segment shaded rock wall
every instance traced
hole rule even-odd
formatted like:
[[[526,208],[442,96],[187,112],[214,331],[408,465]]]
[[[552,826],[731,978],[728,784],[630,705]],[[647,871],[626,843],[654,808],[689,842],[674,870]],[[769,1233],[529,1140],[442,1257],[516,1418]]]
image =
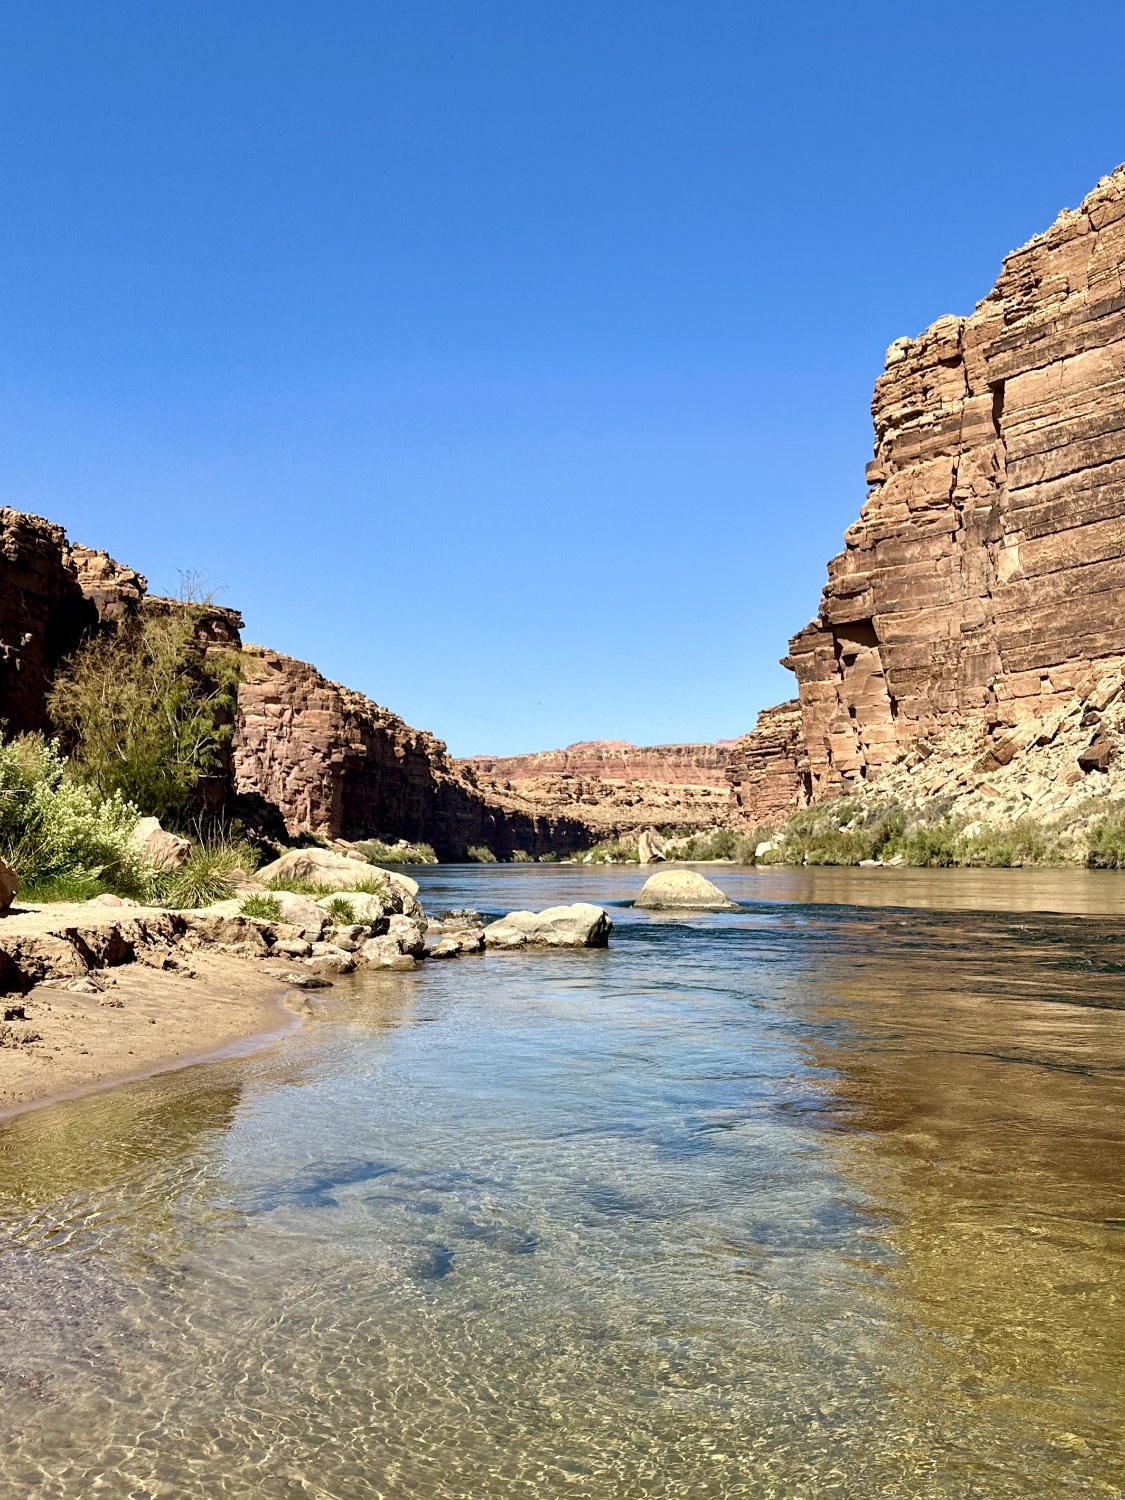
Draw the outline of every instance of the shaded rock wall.
[[[866,473],[871,488],[858,520],[845,534],[845,551],[831,561],[818,617],[792,640],[786,662],[797,675],[812,797],[841,794],[879,776],[915,743],[975,719],[995,728],[1042,716],[1070,700],[1083,681],[1125,648],[1125,170],[1119,167],[1073,211],[1064,211],[1050,229],[1007,257],[994,288],[969,317],[944,316],[917,338],[892,343],[874,393],[875,456]]]
[[[754,729],[735,744],[727,763],[727,776],[730,786],[731,812],[735,819],[749,825],[777,823],[810,800],[811,784],[799,701],[794,699],[760,712]]]
[[[6,508],[0,509],[0,720],[7,736],[46,727],[45,695],[52,676],[60,661],[77,647],[84,633],[98,624],[99,615],[96,603],[85,595],[64,530],[45,519]]]
[[[426,731],[417,730],[363,695],[324,678],[313,666],[254,645],[243,648],[247,675],[239,694],[239,712],[232,749],[235,794],[279,813],[291,835],[306,830],[330,836],[400,838],[431,843],[443,857],[457,856],[469,845],[485,844],[499,854],[521,848],[532,854],[588,846],[589,830],[579,821],[537,812],[483,789],[447,755],[445,744]]]

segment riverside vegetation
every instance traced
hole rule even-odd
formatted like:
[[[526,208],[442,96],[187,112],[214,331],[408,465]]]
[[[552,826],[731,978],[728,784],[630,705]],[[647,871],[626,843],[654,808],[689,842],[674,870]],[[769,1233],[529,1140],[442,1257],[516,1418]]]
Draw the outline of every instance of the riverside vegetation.
[[[778,827],[763,825],[750,832],[722,828],[703,833],[673,829],[661,830],[668,859],[690,862],[726,861],[738,864],[840,866],[877,864],[917,867],[996,867],[1084,865],[1095,870],[1125,868],[1125,799],[1091,798],[1082,807],[1044,820],[1025,816],[1010,822],[991,823],[952,816],[942,798],[911,808],[891,798],[866,797],[825,802],[796,811]],[[637,840],[620,838],[602,841],[580,857],[584,863],[638,863]]]
[[[0,744],[0,857],[19,875],[21,898],[35,903],[78,902],[108,894],[183,910],[229,899],[273,847],[249,836],[239,823],[206,816],[207,780],[218,772],[231,732],[241,666],[236,652],[208,645],[198,630],[210,600],[196,595],[189,584],[180,600],[158,602],[110,633],[91,639],[62,666],[46,702],[57,735],[24,732]],[[131,837],[140,819],[148,815],[191,839],[190,854],[176,869],[156,869]],[[373,839],[356,846],[370,863],[435,862],[431,846]]]
[[[198,628],[210,601],[189,589],[180,600],[155,602],[113,632],[92,639],[64,664],[51,689],[47,705],[58,735],[21,734],[0,745],[0,856],[19,874],[23,898],[36,902],[81,901],[106,893],[187,910],[230,898],[275,847],[251,836],[237,823],[208,819],[202,810],[208,780],[219,770],[231,733],[241,668],[238,653],[205,643]],[[775,827],[661,830],[668,859],[690,862],[725,861],[741,864],[965,866],[1001,867],[1081,863],[1091,868],[1125,868],[1125,800],[1099,796],[1050,819],[989,823],[957,816],[948,799],[932,798],[914,806],[876,793],[806,806]],[[190,855],[176,870],[155,870],[130,838],[141,816],[151,816],[191,838]],[[431,845],[369,838],[351,846],[372,864],[437,862]],[[619,836],[569,854],[541,853],[539,861],[567,859],[589,864],[638,862],[638,840]],[[495,863],[495,851],[481,844],[465,851],[470,862]],[[266,916],[271,898],[257,893],[249,899],[263,907],[247,913]],[[534,856],[518,848],[507,857],[514,863],[531,862]],[[329,889],[311,885],[305,894],[323,898]]]

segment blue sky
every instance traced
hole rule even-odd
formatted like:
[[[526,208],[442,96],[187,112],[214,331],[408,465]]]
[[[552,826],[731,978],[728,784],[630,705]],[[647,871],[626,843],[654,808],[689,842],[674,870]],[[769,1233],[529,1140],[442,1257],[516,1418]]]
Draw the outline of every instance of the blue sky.
[[[760,4],[667,0],[194,0],[190,3],[0,3],[0,318],[0,468],[5,503],[44,514],[147,573],[154,591],[174,591],[180,569],[197,569],[246,617],[246,636],[301,657],[447,739],[454,753],[516,752],[598,737],[650,742],[734,736],[793,687],[776,658],[815,611],[826,565],[863,500],[871,389],[887,343],[985,295],[1005,252],[1046,226],[1125,156],[1125,97],[1114,63],[1125,42],[1125,8],[1107,4]]]

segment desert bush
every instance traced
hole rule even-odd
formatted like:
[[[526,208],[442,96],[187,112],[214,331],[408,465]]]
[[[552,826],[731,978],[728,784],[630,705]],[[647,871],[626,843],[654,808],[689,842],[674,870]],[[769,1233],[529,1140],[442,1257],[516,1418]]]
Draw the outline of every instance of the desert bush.
[[[668,840],[668,858],[690,862],[700,862],[712,860],[728,860],[751,865],[755,860],[755,850],[763,838],[757,830],[752,834],[732,829],[718,829],[703,833],[691,834],[687,837]]]
[[[183,599],[170,608],[150,603],[113,633],[93,637],[63,664],[48,695],[48,709],[63,738],[73,774],[94,789],[103,801],[115,795],[173,826],[180,826],[191,810],[200,780],[221,770],[221,749],[231,734],[241,663],[237,652],[206,646],[199,638],[199,623],[208,601]]]
[[[537,857],[538,862],[557,862],[559,856],[554,852],[549,851],[541,854]]]
[[[246,897],[242,902],[240,908],[241,914],[262,919],[274,921],[280,920],[282,916],[281,907],[275,896],[269,895],[253,894]]]
[[[922,867],[947,867],[958,863],[958,834],[950,822],[944,822],[934,826],[922,826],[914,829],[897,839],[894,852],[902,854],[907,865]]]
[[[638,844],[636,839],[614,838],[598,842],[582,856],[584,863],[639,862]]]
[[[37,734],[25,734],[0,746],[0,855],[18,872],[25,894],[50,888],[98,892],[111,889],[121,894],[144,895],[150,873],[128,841],[140,813],[118,793],[102,798],[93,788],[76,783],[68,776],[68,763],[56,744]]]
[[[519,849],[514,849],[510,855],[510,862],[515,863],[530,863],[535,862],[534,857],[525,850]]]
[[[471,862],[490,863],[497,863],[497,858],[491,849],[486,846],[469,846],[466,850],[466,859]]]
[[[979,834],[959,840],[957,863],[977,867],[1008,867],[1014,864],[1042,863],[1058,857],[1054,844],[1041,823],[1029,818],[1022,818],[1011,824],[985,828]]]
[[[1085,862],[1089,868],[1102,869],[1125,868],[1125,804],[1114,802],[1104,805],[1104,813],[1085,830],[1086,844]]]
[[[412,843],[404,845],[388,844],[378,839],[368,839],[355,842],[352,847],[362,852],[369,862],[378,864],[397,863],[424,864],[438,864],[437,856],[432,846],[426,843]]]

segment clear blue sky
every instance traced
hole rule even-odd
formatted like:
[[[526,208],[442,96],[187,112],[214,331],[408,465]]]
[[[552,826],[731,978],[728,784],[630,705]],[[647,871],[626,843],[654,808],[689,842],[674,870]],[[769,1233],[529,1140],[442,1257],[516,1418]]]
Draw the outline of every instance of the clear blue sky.
[[[1118,4],[727,3],[723,0],[39,0],[0,4],[3,355],[0,462],[5,502],[46,515],[147,573],[155,591],[175,590],[178,569],[198,568],[246,618],[246,637],[298,655],[447,739],[455,753],[524,751],[596,736],[650,742],[734,736],[793,688],[776,658],[815,611],[826,564],[863,499],[871,388],[887,343],[985,295],[1005,252],[1045,226],[1125,156],[1125,8]]]

